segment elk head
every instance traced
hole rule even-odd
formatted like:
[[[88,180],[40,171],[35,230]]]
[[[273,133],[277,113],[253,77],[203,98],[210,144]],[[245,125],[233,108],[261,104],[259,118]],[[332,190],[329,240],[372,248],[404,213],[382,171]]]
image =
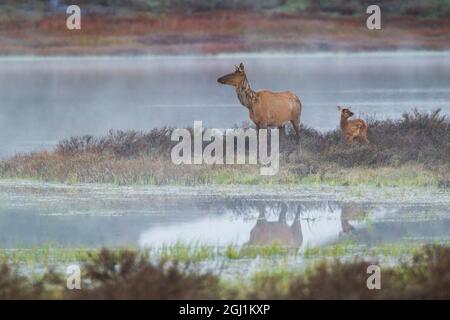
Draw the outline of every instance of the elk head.
[[[234,86],[236,87],[240,85],[246,78],[244,67],[243,63],[240,63],[239,67],[235,65],[235,71],[232,73],[225,75],[221,77],[217,80],[219,83]]]
[[[355,114],[350,110],[350,106],[349,108],[346,108],[339,106],[337,108],[341,113],[341,118],[345,119],[345,120],[353,116]]]

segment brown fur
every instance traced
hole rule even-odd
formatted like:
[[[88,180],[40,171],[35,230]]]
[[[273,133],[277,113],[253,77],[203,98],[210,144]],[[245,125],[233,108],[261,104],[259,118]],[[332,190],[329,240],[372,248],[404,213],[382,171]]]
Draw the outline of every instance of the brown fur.
[[[368,215],[368,211],[363,209],[363,208],[354,204],[350,203],[348,204],[344,204],[341,209],[341,218],[340,216],[342,230],[339,235],[347,234],[351,234],[353,232],[354,228],[350,223],[351,220],[361,221],[365,219]]]
[[[347,120],[355,114],[349,110],[351,108],[343,108],[338,105],[338,109],[341,113],[341,117],[340,124],[341,131],[346,140],[351,145],[357,137],[362,143],[368,144],[369,142],[367,138],[367,131],[368,125],[363,119]]]
[[[272,127],[276,127],[282,129],[287,122],[291,122],[298,137],[299,135],[301,110],[302,106],[299,98],[293,93],[289,91],[281,92],[272,92],[267,90],[255,91],[252,90],[246,76],[244,69],[242,62],[233,73],[223,76],[218,79],[218,83],[235,86],[238,98],[242,105],[248,108],[250,118],[255,124],[258,130]]]
[[[286,215],[287,207],[283,204],[278,221],[267,221],[265,214],[265,207],[261,207],[259,216],[256,224],[250,232],[250,241],[246,244],[252,245],[263,246],[278,245],[299,248],[303,241],[300,219],[300,215],[299,211],[297,212],[294,221],[290,227],[286,222]]]

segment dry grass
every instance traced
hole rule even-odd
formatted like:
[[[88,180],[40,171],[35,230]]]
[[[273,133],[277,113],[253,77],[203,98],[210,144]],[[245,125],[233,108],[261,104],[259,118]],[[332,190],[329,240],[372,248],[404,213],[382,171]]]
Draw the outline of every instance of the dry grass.
[[[23,178],[72,183],[157,184],[179,184],[234,183],[255,184],[267,182],[284,183],[294,183],[303,181],[345,184],[369,183],[382,184],[384,180],[397,181],[402,185],[414,184],[419,185],[438,185],[447,188],[450,184],[450,124],[448,119],[437,111],[422,114],[415,111],[410,114],[405,114],[402,120],[369,121],[369,145],[346,145],[338,130],[322,134],[310,128],[302,128],[300,145],[292,133],[282,139],[280,145],[281,159],[279,175],[269,178],[264,178],[259,175],[259,167],[252,165],[174,165],[170,158],[171,148],[177,143],[170,140],[171,128],[155,129],[148,133],[132,131],[111,131],[107,136],[96,138],[91,136],[77,137],[64,140],[57,145],[54,151],[50,151],[27,154],[19,154],[0,163],[0,176],[4,178]]]

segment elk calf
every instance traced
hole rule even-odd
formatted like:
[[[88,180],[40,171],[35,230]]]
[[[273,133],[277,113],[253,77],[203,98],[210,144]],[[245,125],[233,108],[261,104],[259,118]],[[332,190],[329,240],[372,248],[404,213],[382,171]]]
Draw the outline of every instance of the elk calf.
[[[364,120],[360,119],[348,120],[355,114],[349,110],[351,108],[345,108],[338,106],[338,109],[341,113],[341,117],[340,124],[341,131],[346,140],[351,145],[357,137],[362,143],[368,144],[369,142],[367,138],[367,131],[368,125]]]

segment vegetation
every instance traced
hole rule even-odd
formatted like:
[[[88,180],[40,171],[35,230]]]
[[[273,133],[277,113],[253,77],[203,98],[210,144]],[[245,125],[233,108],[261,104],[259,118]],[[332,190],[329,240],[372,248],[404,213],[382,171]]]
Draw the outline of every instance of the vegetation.
[[[364,15],[366,7],[374,3],[369,0],[351,0],[347,1],[327,0],[314,1],[310,0],[262,0],[258,1],[248,0],[230,0],[226,1],[218,0],[80,0],[76,3],[81,6],[87,6],[96,12],[138,12],[154,12],[158,13],[178,11],[191,13],[208,11],[227,10],[268,11],[319,13],[327,13],[347,15]],[[427,1],[415,0],[406,0],[400,1],[382,0],[376,2],[382,9],[384,13],[392,15],[414,15],[424,17],[448,17],[450,13],[450,0],[431,0]],[[13,0],[6,0],[2,6],[11,10],[36,10],[47,11],[56,10],[62,5],[66,6],[73,3],[67,0],[52,0],[22,1],[19,5]]]
[[[437,111],[429,113],[420,113],[416,111],[404,115],[402,120],[385,120],[381,121],[368,119],[369,126],[368,135],[370,145],[355,144],[350,146],[344,142],[338,129],[324,134],[304,126],[301,131],[301,140],[299,144],[292,132],[280,141],[280,173],[272,177],[259,176],[259,166],[251,165],[173,165],[169,154],[175,143],[170,138],[171,128],[155,129],[147,133],[132,131],[111,131],[107,136],[98,138],[91,136],[75,137],[61,141],[54,150],[28,154],[19,154],[0,163],[0,178],[21,178],[76,183],[149,184],[153,185],[170,184],[263,184],[282,183],[286,184],[307,183],[325,183],[335,185],[348,185],[369,184],[381,186],[432,186],[448,188],[450,184],[450,123],[448,118]]]
[[[367,274],[367,267],[375,261],[356,260],[349,262],[343,262],[337,259],[330,261],[323,261],[303,272],[291,272],[279,271],[256,274],[250,282],[223,281],[218,274],[201,271],[193,264],[167,260],[152,263],[147,254],[131,250],[112,251],[104,249],[88,258],[81,266],[82,290],[66,290],[66,280],[64,275],[54,271],[47,272],[38,279],[21,275],[17,267],[7,263],[0,263],[0,299],[7,299],[149,299],[232,299],[241,298],[274,299],[430,299],[450,299],[450,248],[442,246],[427,246],[417,252],[411,260],[394,267],[382,267],[382,275],[381,290],[368,290],[366,286]]]
[[[367,6],[372,3],[366,0],[337,1],[333,0],[262,0],[258,1],[248,0],[83,0],[76,1],[82,10],[82,29],[78,31],[68,31],[65,22],[67,5],[73,3],[66,0],[24,0],[20,1],[6,0],[0,3],[0,55],[35,55],[39,56],[56,55],[143,55],[214,54],[226,52],[244,52],[279,51],[288,52],[343,51],[347,52],[391,50],[449,50],[450,38],[448,31],[449,25],[450,0],[434,0],[430,1],[412,0],[397,1],[385,0],[376,2],[381,6],[383,17],[382,28],[388,27],[390,32],[377,32],[367,29],[365,21]]]
[[[241,246],[230,244],[223,246],[213,246],[204,244],[179,242],[171,245],[163,245],[162,247],[145,249],[146,255],[153,261],[177,261],[181,263],[215,263],[219,261],[225,263],[233,270],[233,263],[257,259],[262,263],[270,264],[274,262],[282,262],[277,266],[286,266],[292,263],[284,263],[290,259],[295,264],[296,259],[301,259],[306,264],[322,259],[346,259],[357,256],[371,259],[376,258],[382,263],[391,259],[396,261],[405,258],[409,258],[420,252],[421,245],[417,243],[386,243],[374,246],[367,246],[356,243],[350,238],[332,244],[320,246],[311,246],[307,245],[301,249],[278,245],[258,246],[251,245]],[[19,266],[31,274],[39,275],[39,270],[53,268],[72,263],[86,263],[94,256],[98,255],[101,250],[92,248],[67,248],[56,245],[47,245],[30,248],[0,249],[0,261]],[[116,252],[124,251],[136,251],[137,247],[118,247],[109,249]],[[446,241],[435,241],[434,245],[446,245]]]
[[[303,274],[291,277],[286,281],[286,276],[273,275],[259,277],[248,294],[251,298],[264,299],[268,298],[287,299],[448,299],[450,292],[447,286],[449,279],[449,272],[444,270],[443,266],[449,263],[449,253],[448,248],[436,247],[427,247],[415,256],[412,263],[390,268],[382,268],[381,290],[368,290],[366,286],[367,274],[367,269],[373,262],[357,260],[350,263],[343,263],[338,260],[331,262],[322,262]]]

